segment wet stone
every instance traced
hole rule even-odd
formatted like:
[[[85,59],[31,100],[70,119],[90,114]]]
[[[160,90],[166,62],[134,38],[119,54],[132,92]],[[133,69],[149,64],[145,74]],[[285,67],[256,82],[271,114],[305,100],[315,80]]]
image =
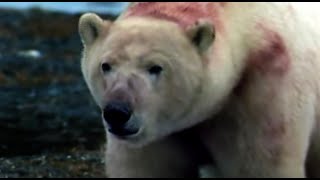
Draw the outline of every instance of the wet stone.
[[[104,164],[101,149],[104,145],[105,139],[105,133],[103,128],[99,110],[93,101],[85,84],[80,69],[80,58],[82,47],[77,28],[80,14],[73,15],[61,13],[43,11],[38,9],[27,11],[19,11],[0,9],[0,177],[103,177]],[[116,17],[107,15],[100,15],[104,18],[113,19]]]

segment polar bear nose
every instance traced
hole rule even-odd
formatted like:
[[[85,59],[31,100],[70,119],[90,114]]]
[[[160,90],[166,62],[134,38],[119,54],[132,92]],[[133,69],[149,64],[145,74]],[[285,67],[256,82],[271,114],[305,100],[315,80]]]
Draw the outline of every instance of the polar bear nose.
[[[132,112],[131,106],[127,103],[118,101],[115,101],[108,103],[105,107],[103,114],[105,121],[111,126],[116,127],[120,127],[122,126],[130,119]]]
[[[131,135],[137,132],[137,130],[133,125],[129,126],[127,125],[131,123],[126,123],[130,120],[132,113],[132,109],[129,103],[118,101],[115,101],[108,103],[105,107],[103,111],[103,117],[104,119],[107,123],[109,127],[108,130],[112,133],[119,136],[126,136]]]

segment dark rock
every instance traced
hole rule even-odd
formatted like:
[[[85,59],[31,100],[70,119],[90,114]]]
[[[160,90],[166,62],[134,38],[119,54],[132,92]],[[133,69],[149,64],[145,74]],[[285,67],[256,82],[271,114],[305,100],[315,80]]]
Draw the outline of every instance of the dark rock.
[[[0,10],[0,132],[0,157],[17,155],[18,154],[31,154],[39,152],[45,149],[71,146],[77,144],[83,144],[88,148],[93,148],[99,146],[104,140],[104,131],[99,110],[95,104],[84,82],[80,69],[80,59],[82,47],[77,28],[80,14],[74,15],[68,15],[61,13],[52,13],[39,10],[34,10],[25,12],[6,10]],[[114,19],[116,17],[111,17],[107,15],[100,15],[104,18]]]
[[[101,158],[102,151],[91,151],[85,150],[81,148],[76,148],[66,152],[54,153],[43,153],[35,155],[28,156],[24,156],[9,158],[0,158],[0,178],[80,178],[84,177],[91,178],[102,178],[106,177],[104,170],[104,159]]]

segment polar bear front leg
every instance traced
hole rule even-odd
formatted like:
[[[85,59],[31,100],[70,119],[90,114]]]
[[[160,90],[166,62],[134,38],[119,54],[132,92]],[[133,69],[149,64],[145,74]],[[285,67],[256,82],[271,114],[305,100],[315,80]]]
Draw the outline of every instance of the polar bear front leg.
[[[305,161],[309,146],[310,139],[315,120],[315,97],[310,88],[306,85],[295,86],[296,82],[280,82],[268,79],[261,81],[256,81],[250,85],[246,86],[239,94],[232,98],[232,102],[226,106],[224,110],[217,118],[210,121],[204,125],[203,134],[203,139],[214,157],[217,169],[223,177],[305,177]]]
[[[191,159],[191,155],[186,153],[188,152],[183,147],[180,143],[173,139],[168,138],[160,142],[156,142],[151,144],[144,147],[129,147],[128,144],[124,144],[118,140],[108,136],[108,141],[106,153],[106,164],[107,176],[113,178],[161,178],[159,177],[167,178],[172,177],[176,178],[187,177],[198,177],[198,169],[196,163]]]

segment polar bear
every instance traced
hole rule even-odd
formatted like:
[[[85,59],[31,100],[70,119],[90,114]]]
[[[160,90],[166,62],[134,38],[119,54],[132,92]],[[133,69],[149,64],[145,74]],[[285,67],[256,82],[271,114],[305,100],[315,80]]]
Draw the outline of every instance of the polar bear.
[[[320,153],[319,128],[320,56],[320,17],[315,8],[317,4],[233,2],[144,2],[131,4],[114,22],[103,20],[96,14],[86,13],[79,19],[79,31],[84,47],[81,63],[81,67],[84,79],[96,103],[100,107],[107,140],[106,151],[106,170],[108,177],[199,177],[199,167],[203,166],[207,167],[206,176],[225,177],[319,177]]]

